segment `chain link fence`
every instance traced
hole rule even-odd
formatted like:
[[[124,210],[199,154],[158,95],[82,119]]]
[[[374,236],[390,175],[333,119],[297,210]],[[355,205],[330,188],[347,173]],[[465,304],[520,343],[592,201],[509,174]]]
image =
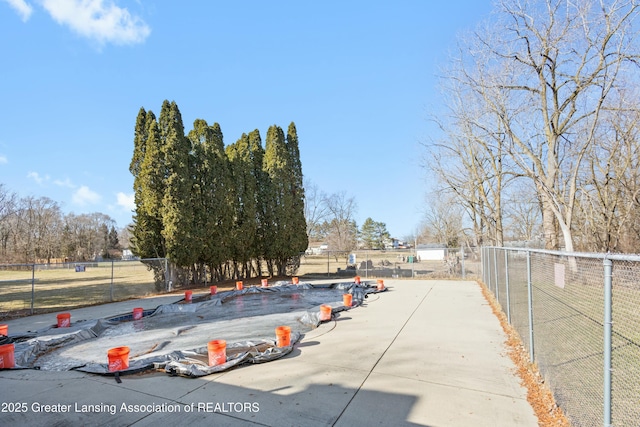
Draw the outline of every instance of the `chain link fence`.
[[[22,264],[0,265],[0,319],[4,318],[48,312],[77,307],[129,299],[161,293],[166,290],[164,277],[154,277],[154,271],[166,271],[166,259],[144,259],[132,261],[119,261],[37,264]]]
[[[485,247],[482,251],[482,279],[501,305],[510,323],[520,335],[532,361],[536,363],[558,404],[574,426],[638,426],[640,420],[640,256],[568,253],[530,249],[520,249]]]
[[[55,311],[164,293],[171,290],[164,274],[167,270],[167,259],[161,258],[125,261],[113,260],[97,262],[81,262],[38,264],[14,264],[0,265],[0,319]],[[476,248],[440,248],[438,253],[421,252],[413,250],[325,251],[318,253],[302,254],[296,274],[303,279],[326,278],[347,279],[358,275],[364,278],[481,278],[480,250]]]
[[[365,278],[414,278],[429,279],[452,278],[480,278],[481,271],[480,252],[478,248],[440,248],[428,250],[419,250],[407,249],[385,250],[331,251],[327,250],[316,253],[308,253],[301,256],[298,275],[302,277],[333,278],[344,278],[358,276]]]

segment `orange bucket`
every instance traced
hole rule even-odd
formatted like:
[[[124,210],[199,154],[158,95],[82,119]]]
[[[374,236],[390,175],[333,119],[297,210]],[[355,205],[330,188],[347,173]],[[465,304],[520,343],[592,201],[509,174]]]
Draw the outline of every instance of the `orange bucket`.
[[[108,368],[109,372],[113,372],[118,371],[125,370],[129,368],[129,357],[130,349],[126,346],[121,346],[123,347],[118,347],[108,350]]]
[[[236,284],[236,289],[238,290],[242,290],[243,288],[243,282],[241,281],[237,281]]]
[[[268,281],[268,279],[262,279],[261,282],[262,287],[265,288],[269,286]]]
[[[143,315],[143,308],[138,307],[133,309],[133,320],[138,320],[142,319]]]
[[[275,329],[277,340],[277,346],[280,347],[286,347],[290,345],[290,338],[291,328],[287,326],[280,326]]]
[[[0,324],[0,335],[8,336],[8,325],[6,324]]]
[[[326,321],[331,320],[332,311],[332,307],[328,305],[321,305],[320,308],[320,321]]]
[[[213,340],[208,343],[208,362],[209,366],[214,366],[226,363],[226,340]]]
[[[187,302],[191,302],[192,300],[192,291],[190,290],[186,291],[185,292],[185,301]]]
[[[4,345],[0,345],[0,368],[8,369],[15,367],[14,350],[14,344],[6,344]]]
[[[57,327],[59,328],[63,328],[70,327],[71,323],[70,319],[71,317],[70,313],[61,313],[57,315]]]
[[[347,307],[351,307],[352,305],[352,294],[343,294],[343,305]]]
[[[378,279],[377,282],[377,290],[384,290],[385,288],[384,284],[384,280],[382,279]]]
[[[361,283],[361,279],[360,276],[355,276],[354,281],[356,284],[360,284]]]
[[[297,277],[292,277],[292,284],[297,285],[299,284],[299,278]]]
[[[210,286],[210,294],[213,295],[217,294],[217,286]]]

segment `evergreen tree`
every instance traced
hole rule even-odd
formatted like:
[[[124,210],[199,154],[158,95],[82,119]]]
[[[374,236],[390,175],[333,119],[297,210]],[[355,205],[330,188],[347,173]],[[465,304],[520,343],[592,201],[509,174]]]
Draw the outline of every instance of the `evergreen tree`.
[[[256,184],[255,191],[253,195],[256,205],[256,238],[253,246],[256,262],[256,273],[258,276],[262,275],[260,259],[267,259],[267,249],[270,244],[270,225],[272,213],[269,208],[270,187],[268,183],[268,177],[263,170],[263,161],[265,154],[259,131],[256,129],[248,134],[249,146],[249,152],[248,152],[251,176]]]
[[[141,109],[137,117],[134,141],[134,153],[130,167],[130,171],[134,176],[134,199],[136,205],[131,232],[132,253],[142,258],[160,258],[166,255],[164,240],[162,233],[162,222],[160,214],[164,192],[164,161],[160,146],[160,141],[157,122],[153,112]]]
[[[289,201],[285,201],[286,196],[284,172],[289,166],[287,153],[282,129],[273,124],[267,131],[263,164],[263,169],[265,176],[265,180],[263,184],[266,194],[264,198],[265,208],[265,215],[264,228],[266,245],[264,255],[270,275],[281,274],[281,266],[283,255],[286,251],[285,247],[288,243],[287,238],[287,222],[285,204]]]
[[[192,150],[193,167],[195,180],[192,190],[192,195],[194,202],[193,241],[197,242],[198,262],[207,264],[215,280],[222,280],[222,265],[229,260],[230,253],[234,190],[232,186],[230,166],[224,149],[223,136],[218,122],[210,127],[205,120],[197,119],[194,123],[194,128],[189,134]]]
[[[385,243],[390,237],[390,236],[386,228],[386,223],[378,222],[369,217],[365,221],[362,226],[360,232],[360,237],[364,248],[369,249],[385,249]]]
[[[136,120],[134,132],[134,150],[129,169],[134,177],[134,189],[136,185],[136,180],[140,174],[141,164],[145,155],[148,135],[147,128],[147,113],[144,108],[140,108]]]
[[[372,218],[368,217],[364,222],[361,227],[360,232],[360,240],[364,249],[373,249],[375,242],[375,224]]]
[[[118,233],[115,227],[116,226],[112,226],[109,232],[108,241],[108,249],[116,249],[114,250],[121,249],[121,247],[119,241]]]
[[[163,225],[160,213],[164,191],[164,161],[160,146],[160,139],[156,117],[151,111],[146,112],[141,108],[136,123],[134,142],[134,153],[130,167],[130,170],[134,177],[134,197],[136,206],[131,229],[130,248],[135,255],[141,258],[162,258],[166,256],[165,243],[162,234]],[[156,290],[163,290],[166,279],[166,273],[160,264],[151,262],[147,265],[154,271]]]
[[[269,178],[268,182],[270,193],[268,211],[272,214],[270,220],[270,243],[267,254],[267,260],[274,260],[278,275],[286,274],[286,267],[293,259],[296,266],[295,259],[307,247],[306,224],[304,218],[304,203],[302,185],[302,177],[295,126],[291,124],[286,142],[282,128],[274,125],[270,127],[267,134],[264,163],[264,169]]]
[[[132,241],[133,247],[131,248],[136,255],[141,254],[144,250],[138,246],[143,246],[144,234],[143,225],[144,221],[139,218],[143,215],[142,208],[145,195],[144,183],[142,164],[144,160],[147,149],[148,130],[147,127],[147,113],[144,108],[140,108],[136,120],[134,135],[134,149],[131,163],[129,169],[134,178],[133,186],[134,190],[135,212],[133,216]],[[71,248],[67,250],[69,257],[76,251]],[[67,225],[64,232],[71,234],[71,231]],[[71,238],[66,240],[70,242]]]
[[[382,222],[376,222],[376,234],[377,238],[376,245],[378,249],[384,249],[386,244],[390,239],[390,235],[386,228],[386,224]]]
[[[292,224],[292,236],[291,241],[292,251],[298,255],[306,251],[308,244],[307,226],[305,216],[305,199],[302,168],[297,131],[294,123],[292,121],[288,128],[286,142],[287,150],[289,155],[293,180],[291,191],[292,193],[292,205],[290,209]],[[297,263],[299,266],[299,255]]]
[[[197,261],[197,253],[194,242],[192,189],[194,185],[190,157],[190,144],[184,133],[184,128],[180,112],[176,103],[164,100],[159,120],[161,147],[166,169],[164,197],[162,201],[161,214],[163,227],[162,232],[166,246],[166,255],[172,263],[181,268],[191,267]],[[174,283],[178,279],[174,274],[172,279]]]
[[[243,134],[237,142],[227,147],[226,151],[230,162],[233,187],[233,223],[231,241],[231,257],[234,262],[234,278],[250,276],[250,266],[252,259],[257,259],[260,254],[256,246],[257,226],[257,192],[258,184],[252,171],[252,164],[249,138],[248,134]]]
[[[289,125],[286,138],[281,128],[275,125],[269,128],[265,150],[258,129],[244,135],[225,150],[221,129],[217,123],[211,126],[201,119],[195,120],[193,128],[186,137],[180,112],[175,102],[164,101],[158,121],[152,112],[141,108],[136,119],[133,154],[130,169],[133,176],[136,207],[131,233],[132,250],[138,256],[145,258],[167,257],[170,262],[169,280],[199,280],[207,265],[215,280],[229,277],[228,261],[233,261],[233,275],[261,275],[260,260],[266,260],[270,274],[285,274],[286,266],[308,247],[304,214],[304,194],[297,133],[294,122]],[[105,233],[106,247],[118,247],[117,233]]]

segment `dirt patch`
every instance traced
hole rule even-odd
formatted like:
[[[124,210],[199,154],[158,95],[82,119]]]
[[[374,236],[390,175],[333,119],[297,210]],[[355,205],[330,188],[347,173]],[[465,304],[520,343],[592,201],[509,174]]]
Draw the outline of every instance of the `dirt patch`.
[[[571,427],[571,425],[563,413],[562,409],[558,407],[551,392],[544,382],[544,378],[540,374],[536,365],[530,362],[529,355],[516,330],[507,322],[507,318],[499,304],[483,283],[478,282],[485,298],[490,305],[493,312],[499,320],[503,330],[507,336],[506,344],[508,355],[515,364],[517,373],[521,380],[521,384],[525,386],[527,390],[527,400],[531,405],[538,419],[538,425],[541,427]]]

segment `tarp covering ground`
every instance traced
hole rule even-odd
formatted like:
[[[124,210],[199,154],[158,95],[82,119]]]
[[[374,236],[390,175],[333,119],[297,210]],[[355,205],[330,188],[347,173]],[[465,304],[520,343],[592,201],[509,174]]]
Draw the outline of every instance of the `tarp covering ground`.
[[[14,342],[16,368],[28,368],[46,370],[78,370],[97,374],[114,375],[108,368],[107,352],[110,348],[125,346],[130,347],[129,368],[117,373],[121,375],[149,370],[161,370],[173,375],[198,377],[226,370],[245,363],[262,363],[277,359],[291,352],[295,343],[306,333],[320,325],[320,305],[331,305],[333,314],[348,309],[343,304],[343,293],[353,294],[353,307],[359,306],[370,293],[379,292],[376,287],[351,283],[339,283],[327,285],[313,285],[305,283],[299,285],[283,284],[267,287],[252,287],[210,295],[195,295],[192,302],[180,301],[145,311],[142,319],[134,320],[131,312],[107,318],[75,322],[68,328],[51,327],[19,336],[9,336],[5,341]],[[209,367],[207,342],[218,339],[225,340],[227,344],[227,363]],[[278,348],[274,329],[279,326],[289,326],[291,330],[291,345]]]

